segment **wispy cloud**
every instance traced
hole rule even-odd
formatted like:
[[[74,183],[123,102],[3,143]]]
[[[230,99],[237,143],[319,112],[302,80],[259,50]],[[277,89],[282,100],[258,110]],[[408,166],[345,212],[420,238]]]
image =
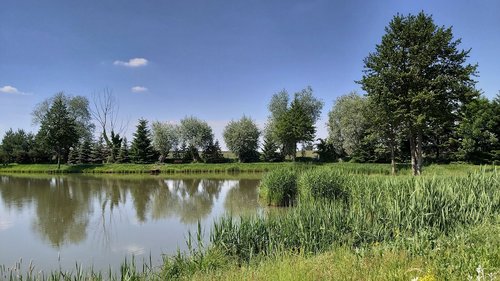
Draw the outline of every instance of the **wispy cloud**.
[[[12,86],[8,85],[1,87],[0,88],[0,93],[10,94],[14,94],[23,95],[27,93],[25,93],[20,91],[16,88]]]
[[[145,66],[148,64],[148,60],[144,58],[133,58],[126,61],[115,60],[113,64],[119,66],[131,67],[132,68],[138,67]]]
[[[143,93],[148,91],[148,88],[141,86],[135,86],[131,88],[131,91],[135,93]]]

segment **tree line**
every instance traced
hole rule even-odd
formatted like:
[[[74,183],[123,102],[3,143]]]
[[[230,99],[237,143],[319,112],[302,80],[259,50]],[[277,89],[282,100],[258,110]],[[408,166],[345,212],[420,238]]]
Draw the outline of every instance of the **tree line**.
[[[493,100],[487,100],[475,87],[478,66],[467,63],[470,50],[460,50],[461,39],[454,39],[451,28],[436,25],[431,17],[422,12],[417,15],[396,15],[386,28],[381,41],[364,60],[363,76],[358,82],[367,95],[350,93],[337,98],[328,114],[328,138],[316,139],[316,124],[320,116],[324,103],[313,95],[312,87],[308,87],[291,95],[285,90],[274,94],[269,103],[269,117],[264,129],[260,130],[254,121],[248,116],[229,122],[223,132],[224,141],[240,162],[296,160],[298,146],[314,148],[320,161],[391,162],[395,172],[396,162],[411,163],[413,174],[420,175],[424,162],[441,162],[462,161],[476,163],[489,163],[500,160],[500,94]],[[117,123],[117,103],[110,91],[106,89],[93,96],[92,106],[85,96],[72,97],[59,93],[38,105],[33,111],[33,122],[41,126],[37,134],[10,130],[3,137],[0,152],[0,160],[4,163],[104,163],[201,162],[214,163],[226,161],[208,123],[193,116],[187,116],[177,124],[155,121],[149,125],[147,120],[139,119],[131,144],[125,138]]]

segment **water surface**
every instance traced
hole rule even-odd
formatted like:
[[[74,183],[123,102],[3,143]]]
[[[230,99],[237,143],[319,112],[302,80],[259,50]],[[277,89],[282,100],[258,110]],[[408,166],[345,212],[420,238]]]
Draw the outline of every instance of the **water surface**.
[[[185,243],[188,230],[195,232],[199,220],[207,237],[214,219],[228,213],[234,216],[256,213],[260,210],[256,179],[223,179],[193,178],[174,179],[157,176],[141,177],[119,176],[91,176],[79,175],[57,176],[36,176],[0,175],[0,264],[12,266],[22,258],[24,265],[32,261],[38,270],[75,269],[75,261],[86,267],[93,265],[95,269],[117,268],[125,258],[133,256],[139,261],[152,259],[154,264],[160,264],[162,254],[173,254],[179,249],[186,249]]]

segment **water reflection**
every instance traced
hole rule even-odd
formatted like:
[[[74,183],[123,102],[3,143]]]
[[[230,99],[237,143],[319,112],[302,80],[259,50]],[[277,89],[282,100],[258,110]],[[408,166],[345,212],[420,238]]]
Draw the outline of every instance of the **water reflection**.
[[[98,240],[101,248],[112,249],[112,239],[127,240],[128,245],[135,245],[133,239],[127,237],[127,233],[142,225],[144,231],[148,232],[147,227],[156,227],[156,223],[161,223],[160,227],[164,227],[180,232],[175,237],[184,237],[185,225],[196,224],[198,220],[211,219],[227,211],[235,215],[253,212],[258,208],[257,180],[184,179],[169,179],[158,177],[135,178],[78,176],[31,177],[13,176],[1,176],[0,185],[0,239],[5,242],[2,232],[9,230],[16,220],[23,220],[21,214],[27,214],[31,227],[31,231],[45,243],[58,250],[68,245],[77,245],[89,240]],[[21,241],[6,241],[17,245]],[[172,241],[178,245],[182,241]],[[163,244],[171,242],[161,240]],[[153,238],[156,240],[165,238]]]

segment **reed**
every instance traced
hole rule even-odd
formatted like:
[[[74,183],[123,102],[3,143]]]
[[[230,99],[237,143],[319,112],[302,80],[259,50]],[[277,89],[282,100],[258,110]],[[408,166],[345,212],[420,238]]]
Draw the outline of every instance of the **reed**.
[[[318,253],[326,250],[333,245],[346,245],[353,247],[377,242],[398,241],[406,244],[411,251],[418,252],[420,246],[433,241],[436,237],[450,233],[458,227],[475,225],[498,216],[500,208],[500,177],[498,173],[477,172],[463,177],[390,177],[374,177],[352,176],[346,178],[342,184],[349,190],[350,198],[348,202],[319,199],[300,201],[298,206],[281,213],[264,216],[242,217],[236,220],[225,216],[215,223],[211,235],[212,244],[223,249],[228,255],[236,257],[242,262],[249,262],[253,256],[262,255],[284,250],[289,251],[301,250],[307,253]],[[282,179],[277,177],[272,180]],[[287,175],[287,179],[293,176]]]

